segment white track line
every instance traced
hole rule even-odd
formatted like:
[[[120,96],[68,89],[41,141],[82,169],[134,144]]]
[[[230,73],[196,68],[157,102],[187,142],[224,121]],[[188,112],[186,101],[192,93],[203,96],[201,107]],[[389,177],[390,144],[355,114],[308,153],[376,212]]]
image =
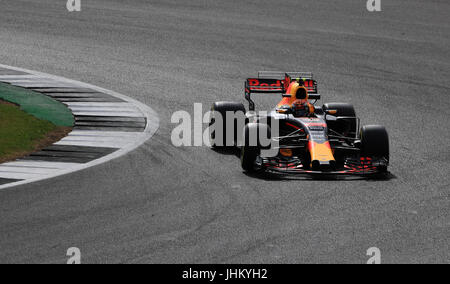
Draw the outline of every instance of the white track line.
[[[109,148],[121,148],[115,152],[84,164],[78,163],[51,162],[41,161],[17,161],[0,164],[0,178],[13,179],[24,179],[21,181],[0,185],[0,189],[9,188],[59,176],[92,167],[122,156],[135,149],[152,137],[159,127],[159,119],[157,113],[149,107],[133,99],[115,92],[92,85],[61,77],[43,73],[0,64],[1,68],[27,73],[23,75],[0,75],[0,80],[19,86],[30,88],[34,87],[51,88],[86,88],[124,100],[126,102],[110,103],[66,103],[75,115],[103,116],[146,117],[147,123],[144,132],[121,132],[78,130],[73,131],[66,137],[53,145],[102,147]]]
[[[141,133],[129,132],[112,133],[112,135],[108,135],[109,132],[101,133],[96,135],[89,131],[77,131],[75,135],[72,133],[55,144],[56,145],[77,146],[100,147],[111,148],[124,147],[128,144],[136,140],[140,139],[140,136],[145,135]]]
[[[37,168],[58,169],[65,169],[69,167],[79,166],[81,164],[73,163],[54,162],[38,161],[22,161],[17,161],[5,163],[0,165],[0,167],[26,167]]]
[[[73,109],[73,114],[80,116],[97,116],[114,117],[118,116],[129,117],[143,117],[139,113],[126,111],[119,112],[113,111],[90,111],[82,110],[84,111],[78,110],[74,111]]]

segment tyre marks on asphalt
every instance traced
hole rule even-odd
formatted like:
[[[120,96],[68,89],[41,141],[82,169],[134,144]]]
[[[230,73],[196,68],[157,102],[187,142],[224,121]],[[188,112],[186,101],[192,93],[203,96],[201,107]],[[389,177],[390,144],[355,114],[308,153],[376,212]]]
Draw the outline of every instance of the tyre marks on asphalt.
[[[0,186],[18,181],[37,180],[55,176],[59,173],[67,173],[69,168],[81,169],[83,165],[101,159],[122,149],[136,147],[136,141],[146,141],[156,130],[158,122],[149,123],[148,114],[144,114],[138,105],[123,98],[109,94],[98,89],[88,88],[79,84],[65,80],[58,80],[53,76],[48,77],[0,67],[0,82],[8,83],[12,85],[29,89],[46,95],[66,105],[73,113],[75,120],[73,131],[66,137],[50,146],[21,159],[11,162],[0,164]],[[155,121],[156,113],[151,117]],[[152,127],[152,131],[149,131],[148,127]]]

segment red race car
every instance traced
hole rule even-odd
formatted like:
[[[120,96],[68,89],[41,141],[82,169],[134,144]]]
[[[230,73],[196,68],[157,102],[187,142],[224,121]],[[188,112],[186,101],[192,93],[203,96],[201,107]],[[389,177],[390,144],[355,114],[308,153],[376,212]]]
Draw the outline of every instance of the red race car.
[[[372,174],[386,173],[389,163],[389,139],[385,126],[371,125],[360,127],[360,120],[356,115],[353,105],[346,103],[327,103],[322,106],[316,106],[317,101],[321,98],[317,90],[317,84],[311,73],[299,72],[259,72],[258,77],[247,79],[245,86],[245,98],[250,104],[247,112],[243,104],[234,102],[217,102],[213,104],[210,125],[217,124],[211,130],[211,140],[213,148],[221,148],[240,147],[240,155],[242,168],[248,172],[262,171],[289,174],[367,175]],[[281,94],[281,100],[272,111],[257,115],[251,95],[257,93],[266,93]]]

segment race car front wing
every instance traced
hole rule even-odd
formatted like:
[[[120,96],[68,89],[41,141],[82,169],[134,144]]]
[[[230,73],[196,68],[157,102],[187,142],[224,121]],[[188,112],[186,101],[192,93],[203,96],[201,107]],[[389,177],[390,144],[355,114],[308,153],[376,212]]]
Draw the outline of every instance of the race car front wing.
[[[293,175],[297,174],[316,175],[356,175],[363,176],[383,173],[387,167],[388,161],[384,158],[373,158],[369,157],[353,158],[346,158],[342,169],[334,169],[330,168],[317,170],[312,170],[305,167],[300,159],[296,158],[287,160],[276,157],[274,158],[260,158],[260,160],[256,162],[257,167],[265,171],[275,173],[288,174]]]

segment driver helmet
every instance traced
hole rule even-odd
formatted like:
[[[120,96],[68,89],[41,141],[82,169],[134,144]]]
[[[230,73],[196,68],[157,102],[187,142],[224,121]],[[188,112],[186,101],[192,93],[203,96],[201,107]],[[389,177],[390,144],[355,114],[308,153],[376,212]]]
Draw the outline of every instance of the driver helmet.
[[[301,101],[307,102],[308,98],[308,93],[305,87],[301,86],[299,86],[296,91],[295,96],[296,100],[303,100]]]
[[[308,101],[308,95],[307,91],[304,87],[300,86],[299,86],[295,92],[295,100],[292,105],[292,111],[295,117],[304,117],[308,115],[309,113],[309,107],[307,103]]]
[[[293,102],[292,109],[292,113],[297,117],[306,117],[309,113],[309,107],[304,101],[300,100],[297,100]]]

